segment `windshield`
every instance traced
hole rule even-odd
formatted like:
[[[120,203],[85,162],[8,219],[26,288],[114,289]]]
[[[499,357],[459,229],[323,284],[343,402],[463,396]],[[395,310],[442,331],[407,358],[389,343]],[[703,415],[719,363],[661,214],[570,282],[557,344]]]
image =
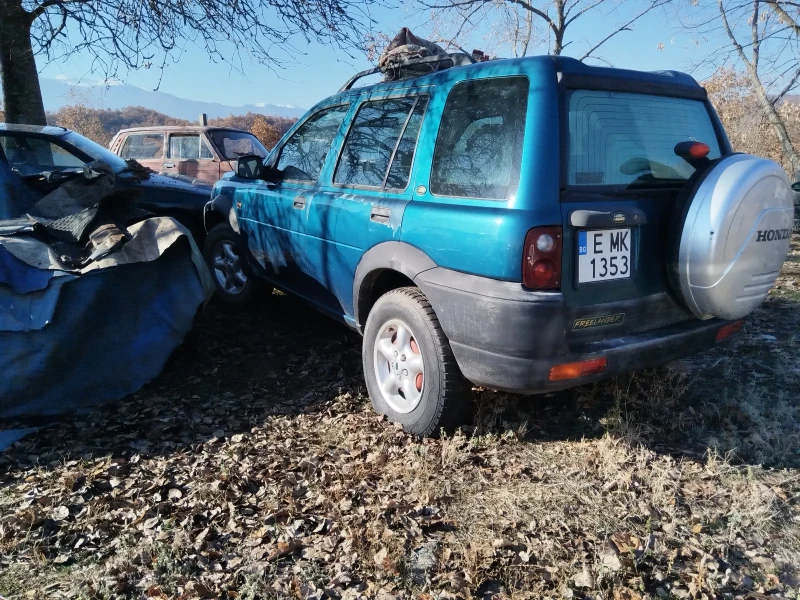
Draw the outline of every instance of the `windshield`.
[[[645,185],[655,183],[680,183],[690,178],[696,168],[675,154],[675,147],[679,142],[695,141],[704,143],[710,147],[708,158],[713,160],[721,156],[718,140],[707,108],[704,101],[630,93],[589,90],[576,90],[569,95],[569,154],[568,183],[573,186],[590,185]]]
[[[77,133],[71,131],[62,137],[64,140],[89,156],[94,160],[101,160],[110,166],[115,173],[119,173],[128,169],[126,161],[104,147]]]
[[[214,144],[224,159],[229,160],[234,160],[241,156],[252,155],[257,155],[263,158],[267,156],[268,152],[258,139],[250,133],[233,131],[217,130],[210,132],[210,136]]]

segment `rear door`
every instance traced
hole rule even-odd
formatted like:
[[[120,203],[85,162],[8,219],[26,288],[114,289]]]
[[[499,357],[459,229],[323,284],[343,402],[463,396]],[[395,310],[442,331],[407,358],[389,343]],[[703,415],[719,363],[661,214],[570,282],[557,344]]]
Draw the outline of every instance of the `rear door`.
[[[698,141],[709,145],[708,159],[720,158],[722,147],[707,102],[701,97],[681,97],[592,89],[567,89],[564,98],[566,148],[562,157],[562,214],[564,226],[564,254],[562,290],[568,306],[567,329],[572,340],[582,340],[616,334],[647,331],[694,318],[677,303],[670,289],[667,264],[670,230],[679,194],[696,168],[675,153],[675,147],[679,142]]]
[[[151,169],[156,172],[162,172],[165,154],[164,134],[155,132],[140,132],[134,133],[122,134],[126,136],[119,144],[117,152],[121,158],[135,160],[144,166]]]

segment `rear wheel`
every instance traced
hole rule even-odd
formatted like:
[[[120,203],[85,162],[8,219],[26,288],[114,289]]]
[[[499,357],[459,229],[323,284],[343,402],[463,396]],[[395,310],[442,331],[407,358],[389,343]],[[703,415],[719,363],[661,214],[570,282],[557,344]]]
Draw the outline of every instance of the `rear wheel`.
[[[216,296],[225,303],[231,306],[241,307],[253,304],[260,297],[270,295],[272,287],[254,277],[247,264],[241,236],[235,232],[226,224],[218,224],[208,233],[204,246],[204,255],[216,287]]]
[[[363,349],[363,368],[369,394],[376,411],[401,424],[407,432],[423,436],[435,435],[442,429],[451,429],[463,423],[469,416],[471,403],[470,388],[457,365],[448,341],[431,306],[422,292],[418,288],[406,287],[394,290],[381,297],[370,312],[364,332]]]

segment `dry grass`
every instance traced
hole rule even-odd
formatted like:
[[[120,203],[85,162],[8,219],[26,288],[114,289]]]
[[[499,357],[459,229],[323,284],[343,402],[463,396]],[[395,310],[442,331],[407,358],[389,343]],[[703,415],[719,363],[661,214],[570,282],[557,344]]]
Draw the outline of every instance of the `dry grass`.
[[[0,456],[0,594],[10,598],[329,598],[578,597],[627,599],[667,597],[688,598],[800,597],[800,443],[800,335],[799,274],[791,260],[773,297],[748,321],[745,333],[726,347],[664,369],[640,373],[541,398],[523,398],[477,390],[475,424],[440,440],[417,440],[374,416],[363,392],[357,339],[277,297],[271,314],[208,314],[166,372],[143,393],[76,418],[53,423]]]

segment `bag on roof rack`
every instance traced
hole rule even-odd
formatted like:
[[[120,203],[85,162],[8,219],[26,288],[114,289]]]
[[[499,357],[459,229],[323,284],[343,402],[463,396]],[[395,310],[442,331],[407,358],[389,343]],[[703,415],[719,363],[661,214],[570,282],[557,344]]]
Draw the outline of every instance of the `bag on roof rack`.
[[[385,82],[416,77],[453,66],[453,62],[446,51],[437,44],[414,35],[407,27],[403,27],[386,48],[379,59],[378,66],[383,74]],[[415,64],[403,64],[417,59],[437,56],[443,59],[437,62],[427,62]]]

